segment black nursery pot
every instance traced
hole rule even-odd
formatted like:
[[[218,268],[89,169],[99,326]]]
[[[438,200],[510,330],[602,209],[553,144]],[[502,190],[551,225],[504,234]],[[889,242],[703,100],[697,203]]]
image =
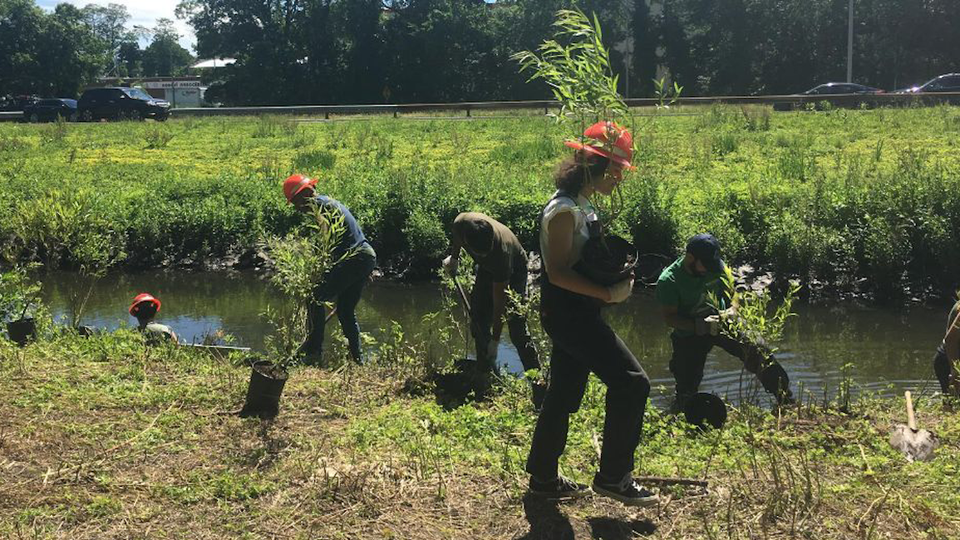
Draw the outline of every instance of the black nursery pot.
[[[18,346],[23,347],[29,342],[36,338],[36,323],[34,318],[25,318],[15,321],[7,323],[8,334],[11,340],[15,342]]]
[[[591,238],[585,243],[581,255],[581,260],[574,266],[575,270],[594,282],[606,286],[610,286],[628,278],[635,268],[638,258],[636,248],[628,241],[618,236],[608,235],[602,240],[598,237]]]
[[[285,384],[288,378],[288,374],[286,370],[268,361],[258,360],[251,363],[251,376],[244,406],[239,413],[239,417],[246,417],[257,416],[263,419],[270,419],[276,417],[279,411],[279,402]]]
[[[684,407],[684,414],[687,422],[701,428],[708,426],[718,429],[723,427],[727,418],[727,409],[722,399],[715,395],[710,393],[700,392],[690,397]]]

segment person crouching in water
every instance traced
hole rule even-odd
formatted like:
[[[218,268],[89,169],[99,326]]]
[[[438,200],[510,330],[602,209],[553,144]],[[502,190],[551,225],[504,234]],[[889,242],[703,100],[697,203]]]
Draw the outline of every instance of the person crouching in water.
[[[510,337],[518,352],[524,371],[540,368],[538,356],[529,332],[526,317],[518,313],[507,292],[508,287],[522,302],[527,296],[527,256],[518,239],[510,229],[496,220],[482,213],[467,212],[459,214],[452,224],[449,254],[443,261],[443,267],[450,276],[456,276],[458,267],[461,248],[465,249],[476,263],[476,276],[470,299],[471,331],[476,343],[477,367],[480,375],[485,376],[498,373],[496,362],[505,316]]]
[[[951,309],[948,317],[945,335],[934,357],[934,370],[943,394],[955,398],[960,398],[960,375],[957,370],[958,362],[960,358],[960,300]]]
[[[634,454],[640,440],[645,409],[650,391],[650,382],[638,361],[601,315],[601,304],[622,302],[630,296],[634,279],[629,278],[609,287],[593,282],[573,269],[588,239],[600,234],[597,213],[589,198],[597,194],[610,195],[621,181],[623,168],[631,168],[632,138],[628,131],[610,122],[600,122],[585,130],[583,142],[565,142],[577,151],[558,166],[554,179],[557,190],[544,209],[541,217],[540,244],[544,267],[541,285],[541,322],[552,343],[549,386],[534,432],[526,469],[531,475],[529,489],[531,494],[552,498],[585,496],[590,490],[585,486],[558,474],[558,461],[566,445],[570,415],[578,411],[591,371],[606,385],[605,420],[599,470],[592,481],[593,491],[632,506],[656,505],[659,497],[633,480]]]
[[[343,217],[346,230],[333,250],[333,259],[339,261],[329,270],[320,286],[313,292],[314,300],[308,304],[308,335],[299,350],[306,364],[318,364],[321,357],[326,319],[323,302],[336,300],[336,312],[343,332],[348,341],[350,354],[355,362],[361,363],[362,357],[359,326],[355,311],[361,297],[362,290],[376,266],[376,253],[365,237],[355,218],[346,206],[334,199],[316,192],[316,180],[297,174],[287,178],[282,187],[287,200],[300,212],[305,213],[315,206],[339,212]]]
[[[787,373],[763,343],[752,343],[726,335],[720,328],[724,318],[736,316],[736,301],[732,274],[721,259],[719,241],[711,234],[698,234],[688,240],[685,253],[661,273],[656,288],[656,298],[661,307],[663,320],[672,329],[671,338],[673,350],[669,368],[676,380],[676,408],[681,411],[690,397],[697,393],[702,380],[707,354],[716,345],[741,360],[746,370],[757,375],[764,389],[780,403],[789,402],[792,398]],[[721,306],[709,306],[711,293]]]
[[[153,320],[160,309],[161,303],[158,299],[147,293],[140,293],[134,299],[128,310],[129,314],[137,319],[138,323],[138,330],[143,333],[148,344],[155,345],[167,342],[177,343],[178,339],[173,330],[168,326],[153,322]]]

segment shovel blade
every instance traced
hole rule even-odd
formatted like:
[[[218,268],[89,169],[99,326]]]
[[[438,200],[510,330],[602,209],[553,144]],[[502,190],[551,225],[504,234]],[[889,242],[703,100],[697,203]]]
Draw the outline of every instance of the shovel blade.
[[[896,449],[903,453],[909,461],[928,461],[933,459],[934,455],[934,451],[938,444],[938,440],[936,436],[927,430],[921,429],[915,431],[904,425],[897,425],[892,431],[890,437],[890,444]]]

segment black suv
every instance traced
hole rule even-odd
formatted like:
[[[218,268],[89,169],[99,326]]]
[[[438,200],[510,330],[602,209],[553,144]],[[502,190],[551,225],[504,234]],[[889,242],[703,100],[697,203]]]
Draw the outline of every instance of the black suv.
[[[147,118],[153,118],[158,121],[165,121],[169,115],[169,103],[164,100],[157,100],[140,88],[114,87],[94,88],[84,91],[78,103],[78,113],[81,121],[94,121],[102,118],[140,120]]]
[[[58,99],[44,99],[25,106],[23,110],[23,116],[25,120],[34,123],[42,121],[51,121],[55,120],[59,117],[72,122],[77,120],[77,101],[72,99],[56,98]]]

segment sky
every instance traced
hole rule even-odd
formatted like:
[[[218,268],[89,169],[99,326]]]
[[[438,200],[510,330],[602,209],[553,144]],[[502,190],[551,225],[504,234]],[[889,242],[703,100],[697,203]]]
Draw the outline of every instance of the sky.
[[[37,0],[37,5],[51,12],[58,3],[70,3],[80,7],[90,4],[106,5],[112,3],[124,5],[131,16],[130,27],[137,25],[153,28],[157,19],[166,18],[173,20],[178,32],[181,36],[180,41],[181,46],[193,53],[196,40],[191,27],[184,21],[177,20],[175,16],[175,9],[180,0]]]

